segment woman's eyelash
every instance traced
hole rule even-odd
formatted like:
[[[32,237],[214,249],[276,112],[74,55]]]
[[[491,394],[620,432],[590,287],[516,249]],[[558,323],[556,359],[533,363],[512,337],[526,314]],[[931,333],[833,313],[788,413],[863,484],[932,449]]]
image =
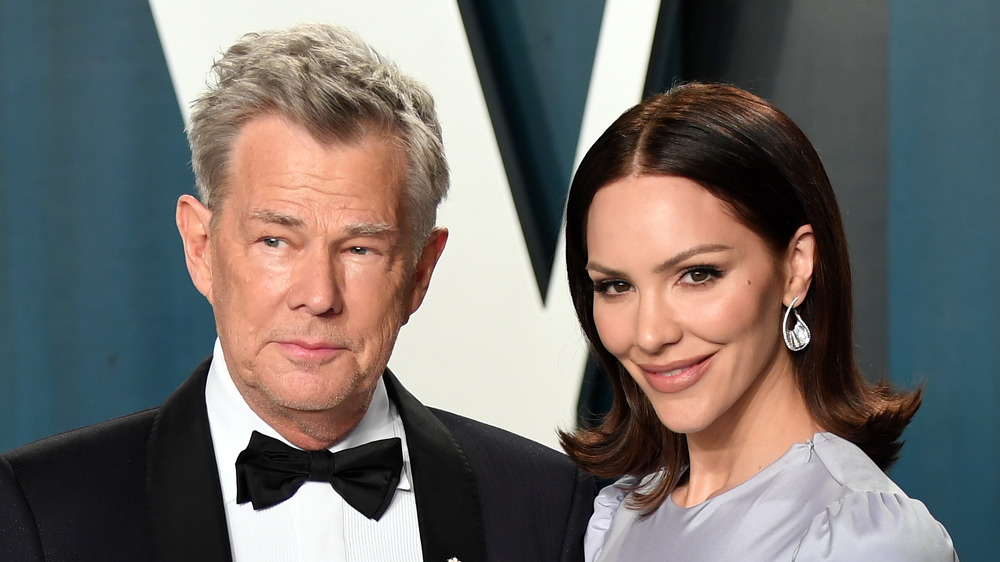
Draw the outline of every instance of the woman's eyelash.
[[[594,292],[608,294],[619,294],[625,292],[630,288],[630,284],[620,279],[609,279],[605,280],[597,281],[592,282]]]
[[[724,276],[724,272],[720,269],[711,265],[696,265],[684,269],[681,275],[681,279],[688,278],[690,283],[699,284],[705,283],[713,279],[718,279]]]
[[[705,264],[700,264],[684,268],[680,274],[680,279],[684,284],[695,285],[702,285],[723,277],[725,272],[716,266]],[[621,279],[614,278],[610,279],[606,279],[591,281],[593,292],[608,295],[616,295],[628,292],[632,289],[632,285],[628,282]]]

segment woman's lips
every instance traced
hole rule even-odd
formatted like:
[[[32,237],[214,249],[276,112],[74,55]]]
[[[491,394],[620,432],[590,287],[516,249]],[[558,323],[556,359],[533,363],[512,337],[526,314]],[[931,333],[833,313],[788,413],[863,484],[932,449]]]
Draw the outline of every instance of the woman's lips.
[[[682,391],[694,385],[706,371],[715,353],[705,356],[678,361],[663,365],[642,364],[638,365],[645,379],[651,388],[662,393],[674,393]]]

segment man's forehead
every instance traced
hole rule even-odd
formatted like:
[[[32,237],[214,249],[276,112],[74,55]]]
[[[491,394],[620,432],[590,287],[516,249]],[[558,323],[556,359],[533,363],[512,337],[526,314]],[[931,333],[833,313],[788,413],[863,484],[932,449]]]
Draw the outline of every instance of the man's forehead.
[[[266,122],[281,123],[286,130],[297,136],[302,135],[309,138],[318,145],[329,150],[340,150],[358,147],[378,147],[398,161],[399,165],[405,165],[405,135],[390,125],[363,119],[346,117],[341,122],[303,123],[298,118],[274,111],[265,111],[254,116],[241,125],[233,138],[231,148],[235,151],[247,135],[247,132]]]
[[[393,136],[376,130],[348,140],[322,139],[295,122],[276,114],[261,114],[244,125],[234,143],[222,192],[215,206],[217,211],[227,207],[243,215],[242,219],[294,227],[307,226],[311,223],[325,222],[336,215],[331,207],[340,205],[323,195],[325,185],[335,187],[326,194],[336,195],[336,183],[343,181],[345,211],[351,205],[350,198],[359,197],[384,209],[373,216],[335,217],[334,222],[358,221],[350,229],[359,233],[389,233],[399,231],[404,225],[390,225],[405,220],[407,153]],[[342,170],[336,162],[331,169],[311,162],[335,162],[346,157]],[[271,159],[263,153],[287,155]],[[320,214],[324,205],[327,217]],[[249,139],[246,135],[256,129]],[[392,209],[385,208],[387,202]]]

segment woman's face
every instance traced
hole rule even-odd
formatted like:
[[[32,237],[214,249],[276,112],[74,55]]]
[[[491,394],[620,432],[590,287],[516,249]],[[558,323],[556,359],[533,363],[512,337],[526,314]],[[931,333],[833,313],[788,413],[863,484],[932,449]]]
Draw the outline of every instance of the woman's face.
[[[790,356],[781,342],[782,305],[791,271],[784,256],[776,256],[760,237],[732,217],[718,198],[688,179],[671,176],[628,177],[599,189],[589,209],[586,234],[589,257],[587,271],[594,284],[593,316],[602,343],[622,363],[650,401],[661,422],[673,432],[691,434],[713,429],[731,432],[770,378],[792,376]]]

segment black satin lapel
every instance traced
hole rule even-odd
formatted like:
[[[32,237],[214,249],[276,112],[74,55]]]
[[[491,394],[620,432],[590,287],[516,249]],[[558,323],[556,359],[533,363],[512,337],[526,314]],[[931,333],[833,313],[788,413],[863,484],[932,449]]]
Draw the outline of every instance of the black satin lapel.
[[[386,370],[384,378],[389,397],[396,406],[404,425],[413,478],[413,482],[424,561],[443,561],[455,558],[464,562],[486,561],[485,537],[480,506],[472,471],[462,450],[444,425],[399,383],[392,373]]]
[[[209,427],[204,393],[210,358],[202,362],[193,373],[164,403],[159,410],[150,435],[147,481],[154,548],[157,561],[231,561],[232,557],[217,467]]]

